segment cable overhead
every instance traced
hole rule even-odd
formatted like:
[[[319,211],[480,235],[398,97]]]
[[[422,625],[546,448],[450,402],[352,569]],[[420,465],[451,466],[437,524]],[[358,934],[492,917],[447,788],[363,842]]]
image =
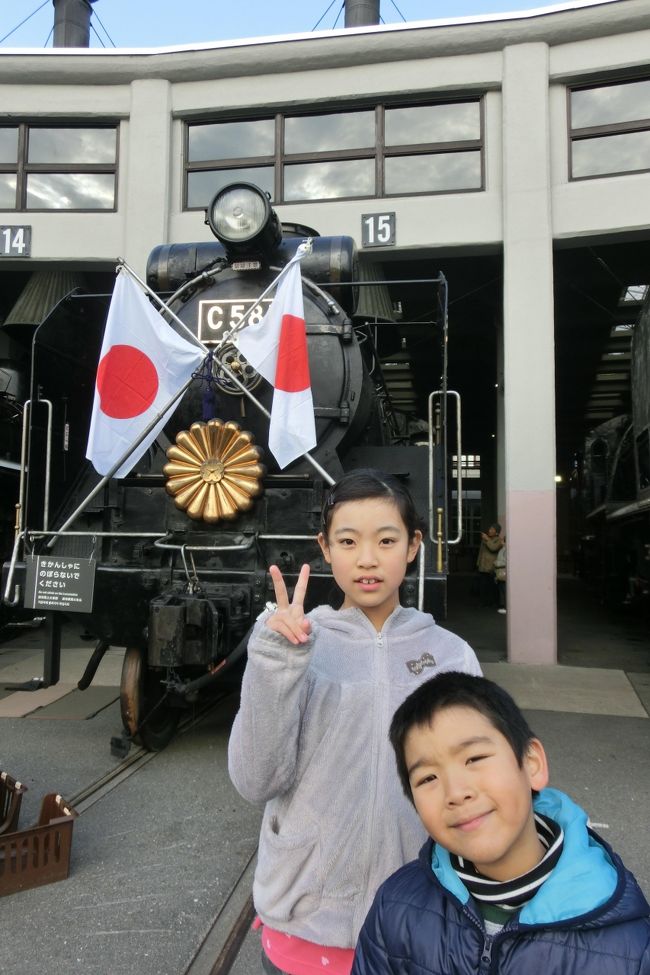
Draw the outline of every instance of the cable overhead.
[[[100,36],[97,31],[94,27],[92,23],[91,24],[90,22],[89,27],[92,32],[96,37],[99,42],[104,49],[106,46],[103,40]]]
[[[93,19],[96,19],[113,47],[117,47],[107,30],[105,26],[99,17],[94,7],[91,14],[91,20],[90,24],[96,35],[101,41],[97,32],[94,28],[92,23]]]
[[[333,7],[336,0],[331,0],[329,5],[312,29],[312,31],[315,31],[326,16],[331,8]]]
[[[49,0],[45,0],[37,8],[10,31],[6,35],[0,39],[0,44],[2,43],[15,32],[44,7],[48,4]]]
[[[345,7],[345,3],[344,0],[342,2],[334,23],[332,29],[335,29],[340,17],[343,12]]]

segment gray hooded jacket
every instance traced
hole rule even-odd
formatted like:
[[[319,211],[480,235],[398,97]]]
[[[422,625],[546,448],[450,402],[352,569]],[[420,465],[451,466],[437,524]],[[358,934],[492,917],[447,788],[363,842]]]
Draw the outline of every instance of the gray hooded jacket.
[[[401,790],[387,733],[394,710],[419,684],[445,669],[481,674],[480,666],[471,648],[460,638],[436,625],[431,616],[413,609],[395,608],[380,634],[357,607],[336,611],[323,605],[309,614],[313,632],[307,644],[296,646],[263,624],[268,614],[259,619],[250,639],[239,712],[235,719],[229,745],[229,771],[235,787],[246,800],[265,804],[254,885],[255,910],[269,927],[324,945],[352,948],[378,886],[396,869],[416,856],[427,834]]]

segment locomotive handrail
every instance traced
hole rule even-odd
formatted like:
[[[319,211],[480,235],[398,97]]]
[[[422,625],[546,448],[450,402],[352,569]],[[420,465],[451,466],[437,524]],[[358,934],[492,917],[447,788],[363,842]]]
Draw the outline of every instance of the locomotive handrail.
[[[31,415],[33,401],[30,397],[24,402],[23,417],[23,426],[21,444],[20,478],[19,485],[19,514],[20,518],[17,530],[22,531],[23,523],[25,485],[25,475],[27,467],[27,450],[29,419]],[[50,399],[40,398],[34,402],[46,404],[48,412],[46,450],[43,523],[47,530],[49,519],[49,498],[51,478],[51,451],[53,416],[53,405]]]
[[[29,421],[33,400],[30,398],[25,401],[23,408],[23,422],[21,438],[21,452],[19,490],[16,532],[3,600],[6,605],[13,606],[18,604],[20,597],[20,587],[16,585],[13,600],[10,595],[20,543],[25,538],[24,522],[27,457],[27,452]],[[51,451],[53,416],[53,405],[50,400],[43,398],[36,401],[47,404],[48,414],[47,430],[46,463],[44,494],[44,508],[43,515],[44,529],[48,528],[49,514],[49,498],[51,478]]]
[[[159,538],[163,537],[160,532],[151,532],[137,531],[127,532],[111,531],[105,532],[90,530],[86,531],[42,530],[27,530],[23,533],[31,539],[43,537],[91,537],[96,538],[131,537],[144,537]]]
[[[231,545],[189,545],[185,543],[170,544],[165,540],[171,536],[167,535],[153,542],[156,548],[179,551],[242,551],[250,548],[256,540],[317,541],[317,535],[261,534],[256,533],[244,539],[241,544]]]
[[[14,606],[18,605],[20,597],[20,587],[16,585],[13,600],[9,596],[13,580],[17,558],[18,550],[23,533],[16,533],[7,579],[3,600],[7,606]]]
[[[18,537],[23,529],[24,504],[25,484],[27,440],[29,425],[29,416],[31,409],[31,397],[25,401],[23,411],[23,421],[21,443],[20,477],[19,481],[18,518],[18,523],[16,527]]]
[[[154,543],[154,547],[162,549],[178,551],[198,551],[202,550],[209,551],[240,551],[248,549],[253,545],[256,536],[252,535],[241,544],[220,546],[222,545],[188,545],[185,543],[178,543],[172,544],[165,541],[165,539],[171,536],[167,535],[162,538],[158,538]]]
[[[461,406],[460,394],[456,391],[446,390],[447,395],[454,397],[456,401],[457,453],[456,473],[457,495],[457,518],[458,532],[456,538],[447,540],[447,545],[456,545],[461,541],[462,535],[462,471],[461,467],[462,453]],[[443,390],[435,390],[430,394],[428,404],[429,440],[429,479],[430,489],[433,482],[433,402],[435,398],[443,395]],[[429,536],[434,539],[433,508],[429,505]]]
[[[424,602],[425,565],[425,549],[424,540],[421,540],[418,552],[418,609],[423,612]]]
[[[307,535],[269,534],[261,534],[257,536],[260,540],[290,540],[295,541],[299,540],[308,541],[317,541],[318,536],[317,534],[311,535],[312,534]]]
[[[9,567],[3,600],[6,605],[13,606],[18,604],[20,597],[19,587],[16,586],[13,600],[9,597],[16,565],[19,546],[21,541],[27,537],[31,540],[38,538],[48,537],[53,540],[58,537],[126,538],[151,538],[158,539],[162,537],[160,532],[117,532],[33,530],[24,529],[16,534]]]
[[[49,524],[49,506],[50,494],[51,472],[51,451],[52,435],[53,413],[53,403],[48,399],[41,398],[36,402],[47,404],[48,414],[46,448],[44,501],[44,506],[43,519],[44,529],[47,529]]]
[[[23,426],[20,447],[20,479],[18,487],[18,523],[15,530],[19,535],[23,529],[23,519],[25,511],[25,473],[27,469],[27,444],[33,401],[30,396],[23,405]],[[52,458],[52,400],[42,398],[35,401],[47,404],[47,445],[45,453],[45,488],[43,504],[43,527],[47,528],[50,515],[50,489]]]

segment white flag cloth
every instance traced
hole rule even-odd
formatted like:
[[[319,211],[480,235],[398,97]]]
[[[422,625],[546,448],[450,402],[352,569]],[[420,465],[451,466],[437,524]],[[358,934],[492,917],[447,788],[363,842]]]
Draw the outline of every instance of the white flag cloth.
[[[270,308],[260,322],[249,325],[233,336],[236,345],[248,361],[274,388],[269,434],[269,447],[281,469],[316,446],[314,410],[310,381],[300,264],[300,256],[296,255],[285,270]]]
[[[180,390],[206,355],[198,345],[193,345],[176,333],[147,300],[144,293],[127,272],[123,271],[117,277],[107,319],[97,372],[94,401],[86,455],[98,473],[107,474],[176,392]],[[174,403],[114,475],[122,478],[134,467],[172,415],[178,403]]]

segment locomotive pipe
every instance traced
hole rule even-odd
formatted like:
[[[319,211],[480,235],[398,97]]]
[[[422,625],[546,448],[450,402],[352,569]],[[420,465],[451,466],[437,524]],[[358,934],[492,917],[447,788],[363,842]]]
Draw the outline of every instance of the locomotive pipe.
[[[224,673],[232,667],[237,661],[241,659],[246,651],[252,626],[230,654],[221,661],[208,673],[187,683],[177,681],[169,685],[169,691],[183,697],[189,698],[222,677]]]
[[[77,684],[78,690],[83,690],[87,689],[95,675],[101,661],[110,645],[108,641],[104,640],[99,640],[87,664],[83,674]]]

